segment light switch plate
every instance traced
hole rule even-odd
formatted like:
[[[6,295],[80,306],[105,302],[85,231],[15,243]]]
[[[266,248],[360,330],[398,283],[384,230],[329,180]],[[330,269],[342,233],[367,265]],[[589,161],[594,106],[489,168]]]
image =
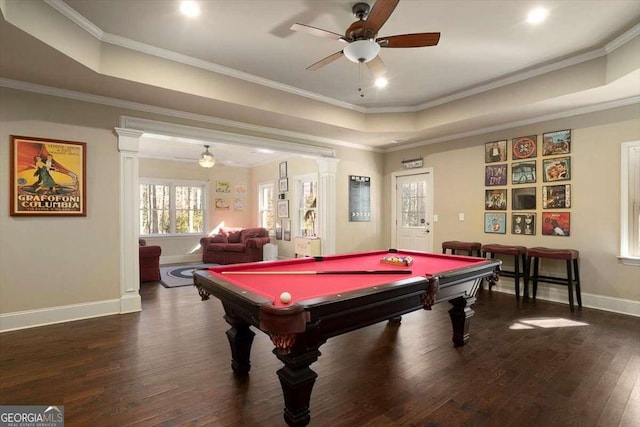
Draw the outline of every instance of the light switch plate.
[[[465,220],[465,216],[464,213],[459,213],[459,221],[463,221]]]

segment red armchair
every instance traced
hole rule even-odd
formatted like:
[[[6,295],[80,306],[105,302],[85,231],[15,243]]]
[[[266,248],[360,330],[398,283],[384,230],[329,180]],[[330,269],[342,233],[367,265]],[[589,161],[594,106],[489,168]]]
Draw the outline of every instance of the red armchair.
[[[147,246],[145,239],[139,239],[139,264],[140,282],[158,281],[161,279],[160,270],[160,264],[161,246]]]
[[[263,246],[271,241],[265,228],[245,228],[247,229],[225,230],[221,230],[218,235],[207,237],[203,237],[200,241],[203,253],[203,262],[207,263],[228,264],[254,262],[263,260]]]

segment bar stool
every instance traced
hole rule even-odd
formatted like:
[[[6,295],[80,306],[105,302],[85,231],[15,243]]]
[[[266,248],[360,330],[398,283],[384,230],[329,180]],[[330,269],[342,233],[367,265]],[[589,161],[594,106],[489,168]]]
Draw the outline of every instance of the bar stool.
[[[524,298],[528,298],[528,292],[526,279],[527,277],[527,248],[523,246],[517,246],[497,244],[487,244],[482,246],[482,256],[486,257],[487,252],[494,259],[496,254],[513,256],[514,260],[514,271],[501,270],[499,275],[509,277],[514,277],[514,282],[516,299],[519,299],[520,295],[520,277],[523,277],[524,287]],[[489,286],[489,291],[495,285],[496,277],[494,276],[489,276],[488,280]],[[521,264],[523,269],[523,273],[521,276],[520,268]]]
[[[468,256],[473,256],[473,253],[476,252],[476,256],[481,257],[481,246],[482,246],[480,242],[473,242],[451,241],[446,241],[442,243],[442,253],[445,254],[447,250],[450,250],[451,255],[455,255],[457,251],[466,251]]]
[[[538,281],[563,285],[568,286],[568,295],[571,312],[575,311],[574,310],[573,287],[574,281],[577,300],[579,307],[582,308],[579,271],[579,251],[571,249],[557,249],[542,247],[527,248],[527,259],[528,269],[530,276],[525,279],[525,292],[528,288],[528,280],[533,279],[533,298],[536,299],[537,287]],[[566,278],[539,275],[539,263],[542,258],[551,259],[559,259],[566,260]],[[533,259],[533,271],[531,268],[531,263]]]

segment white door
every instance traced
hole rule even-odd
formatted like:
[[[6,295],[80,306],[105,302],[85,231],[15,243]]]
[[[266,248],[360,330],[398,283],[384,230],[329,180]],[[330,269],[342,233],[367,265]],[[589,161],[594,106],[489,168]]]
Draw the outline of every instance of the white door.
[[[433,226],[433,178],[431,169],[426,172],[422,171],[414,173],[408,172],[396,175],[394,188],[395,194],[395,219],[395,226],[394,230],[395,240],[395,248],[399,249],[416,250],[432,252],[433,248],[432,230]]]

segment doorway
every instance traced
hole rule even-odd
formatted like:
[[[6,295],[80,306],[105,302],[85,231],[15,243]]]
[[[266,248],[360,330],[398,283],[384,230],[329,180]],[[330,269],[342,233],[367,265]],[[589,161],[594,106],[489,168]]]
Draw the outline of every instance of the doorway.
[[[400,172],[392,174],[392,247],[400,249],[425,251],[432,252],[433,248],[433,168],[423,168],[409,171]]]

